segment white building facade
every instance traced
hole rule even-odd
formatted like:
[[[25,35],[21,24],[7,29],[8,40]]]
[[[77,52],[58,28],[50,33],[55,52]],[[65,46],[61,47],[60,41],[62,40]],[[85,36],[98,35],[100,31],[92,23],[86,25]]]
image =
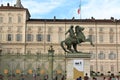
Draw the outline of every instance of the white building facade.
[[[114,18],[108,19],[100,19],[102,20],[97,19],[97,20],[93,18],[89,19],[56,19],[54,16],[54,19],[32,19],[30,18],[30,14],[27,8],[24,8],[21,3],[20,0],[17,0],[16,5],[14,6],[10,6],[8,3],[6,7],[2,4],[0,7],[0,44],[2,51],[1,53],[2,55],[7,54],[15,54],[19,53],[24,55],[25,54],[30,53],[28,54],[33,54],[37,53],[46,54],[48,51],[50,45],[53,45],[55,52],[55,54],[64,54],[64,52],[61,47],[60,44],[61,41],[65,39],[68,35],[65,36],[65,33],[70,27],[72,25],[76,26],[77,25],[81,26],[85,28],[84,33],[86,37],[90,37],[95,45],[95,47],[93,47],[88,43],[82,43],[80,47],[78,44],[78,50],[84,52],[89,52],[92,54],[90,62],[91,62],[91,68],[90,66],[91,71],[98,72],[105,74],[108,74],[108,71],[112,72],[110,73],[118,74],[120,71],[120,20],[115,20]]]

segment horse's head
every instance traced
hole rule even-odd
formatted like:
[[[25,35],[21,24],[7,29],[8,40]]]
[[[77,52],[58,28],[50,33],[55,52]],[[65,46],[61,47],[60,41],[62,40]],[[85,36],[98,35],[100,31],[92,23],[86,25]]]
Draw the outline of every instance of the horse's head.
[[[83,31],[84,29],[84,27],[81,27],[77,25],[75,28],[75,30]]]
[[[79,30],[83,31],[85,29],[83,27],[79,27]]]

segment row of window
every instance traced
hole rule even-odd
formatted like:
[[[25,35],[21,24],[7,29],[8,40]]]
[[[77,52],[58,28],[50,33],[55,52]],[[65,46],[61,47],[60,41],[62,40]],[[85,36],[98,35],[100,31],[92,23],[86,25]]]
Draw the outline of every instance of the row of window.
[[[31,34],[27,34],[26,37],[26,41],[33,41],[34,40],[34,36]],[[36,41],[43,41],[43,35],[41,34],[36,34]],[[6,36],[7,41],[13,41],[14,37],[14,35],[12,34],[7,34],[7,38]],[[16,37],[16,41],[22,41],[22,34],[16,34],[15,37]],[[50,42],[51,40],[51,35],[49,33],[47,36],[47,41]],[[0,33],[0,40],[2,40],[2,35]]]
[[[14,54],[21,53],[22,54],[23,53],[23,49],[21,48],[2,48],[2,54]],[[43,48],[27,48],[26,51],[27,54],[32,54],[41,53],[45,53]],[[59,48],[60,49],[56,49],[56,54],[62,54],[64,51],[63,50]]]
[[[100,73],[101,72],[106,71],[105,67],[104,69],[105,65],[100,65],[99,68]],[[110,65],[110,70],[107,71],[110,71],[114,72],[116,67],[115,65]],[[90,71],[94,71],[94,66],[92,65],[90,65]]]
[[[102,43],[107,40],[105,38],[105,36],[104,38],[105,34],[100,34],[99,37],[99,42]],[[114,35],[115,36],[114,34],[110,34],[109,37],[109,41],[110,43],[114,43],[115,39]],[[92,43],[93,42],[97,41],[94,39],[96,39],[96,35],[88,35],[88,37],[91,41],[92,39]]]
[[[15,27],[11,26],[8,26],[7,29],[7,31],[11,31],[15,30]],[[17,32],[21,32],[22,30],[22,26],[17,26],[17,30],[16,28]],[[43,32],[42,28],[39,26],[37,29],[38,32]],[[27,29],[26,31],[30,32],[28,31],[32,32],[32,28],[31,27],[27,27]],[[63,32],[62,28],[60,26],[58,29],[58,32]],[[3,28],[4,30],[4,26],[0,26],[0,31],[4,31]],[[53,32],[51,28],[48,28],[48,33],[49,33]]]
[[[39,41],[43,41],[44,37],[44,35],[42,34],[37,34],[36,36],[36,40]],[[33,41],[34,37],[34,35],[32,34],[27,34],[27,36],[26,40],[29,41]],[[7,41],[12,41],[13,37],[13,34],[8,34],[7,37]],[[22,34],[17,34],[16,36],[17,40],[16,38],[17,41],[22,41]],[[92,40],[92,42],[95,42],[95,35],[88,35],[88,38]],[[51,35],[49,33],[47,36],[47,41],[50,41],[51,37]],[[111,36],[110,39],[110,43],[113,43],[114,41],[114,37]],[[99,37],[101,43],[101,38],[103,42],[103,38],[101,37]],[[0,34],[0,39],[1,37],[0,41],[2,38],[2,34]],[[59,35],[60,39],[63,37],[60,37],[61,35],[62,36],[64,35],[62,33],[60,36]]]
[[[9,31],[13,31],[14,28],[14,30],[16,29],[12,26],[9,26],[7,29],[8,33]],[[18,32],[22,32],[22,26],[17,26],[16,31]],[[5,28],[2,26],[0,26],[0,32],[5,30],[2,30]]]
[[[9,16],[8,19],[8,23],[13,23],[14,21],[13,17],[11,16]],[[17,22],[20,23],[22,22],[22,18],[21,15],[18,15]],[[0,16],[0,23],[3,23],[4,21],[4,17]],[[6,21],[6,20],[5,19],[5,21]]]
[[[117,57],[115,53],[109,53],[108,58],[108,59],[113,60],[115,60]],[[106,57],[105,53],[99,53],[98,55],[98,59],[102,60],[105,59],[106,59]],[[95,59],[96,57],[97,56],[93,53],[91,57],[91,59]]]
[[[44,36],[41,34],[37,34],[36,36],[36,40],[39,41],[43,41]],[[32,34],[27,34],[26,39],[28,41],[33,41],[34,37]],[[51,40],[51,35],[49,33],[47,36],[47,41],[50,42]]]

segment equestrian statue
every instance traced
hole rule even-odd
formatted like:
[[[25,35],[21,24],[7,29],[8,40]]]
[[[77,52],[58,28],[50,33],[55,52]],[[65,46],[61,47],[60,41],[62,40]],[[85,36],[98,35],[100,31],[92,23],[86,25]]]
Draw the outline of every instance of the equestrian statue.
[[[91,42],[89,43],[93,46],[95,45],[93,44],[91,39],[89,38],[86,39],[85,35],[83,33],[84,28],[79,26],[75,26],[75,32],[74,30],[74,26],[71,26],[69,30],[68,28],[68,30],[65,34],[65,35],[69,33],[69,36],[63,41],[61,41],[61,46],[65,52],[70,53],[75,53],[73,52],[80,53],[77,49],[77,44],[79,44],[83,42]],[[67,48],[66,50],[65,46],[66,44]],[[73,46],[73,50],[72,48]],[[65,44],[65,45],[64,46],[64,44]]]

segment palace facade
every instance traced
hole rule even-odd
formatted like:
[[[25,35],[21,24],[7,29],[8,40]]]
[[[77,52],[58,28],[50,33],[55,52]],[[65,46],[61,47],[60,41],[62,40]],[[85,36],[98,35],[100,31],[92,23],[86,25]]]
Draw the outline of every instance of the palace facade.
[[[77,25],[81,26],[85,28],[84,33],[86,37],[87,38],[91,38],[94,44],[95,44],[95,48],[90,45],[91,44],[86,42],[79,45],[78,44],[78,49],[79,51],[91,53],[91,58],[90,62],[91,66],[90,67],[91,71],[98,72],[102,73],[107,75],[109,71],[111,73],[118,74],[120,71],[120,20],[115,19],[112,17],[109,19],[94,19],[93,17],[90,19],[74,19],[76,18],[68,19],[56,19],[56,17],[55,17],[52,19],[32,19],[28,9],[23,7],[20,0],[17,0],[15,5],[13,6],[11,6],[8,2],[7,6],[5,6],[2,4],[1,3],[0,10],[0,41],[1,55],[10,54],[18,54],[16,53],[23,54],[34,54],[39,53],[44,54],[48,53],[49,47],[52,44],[55,51],[55,54],[63,54],[65,53],[61,47],[60,44],[61,41],[65,40],[65,38],[69,35],[65,35],[65,32],[69,29],[71,25],[75,26]]]

